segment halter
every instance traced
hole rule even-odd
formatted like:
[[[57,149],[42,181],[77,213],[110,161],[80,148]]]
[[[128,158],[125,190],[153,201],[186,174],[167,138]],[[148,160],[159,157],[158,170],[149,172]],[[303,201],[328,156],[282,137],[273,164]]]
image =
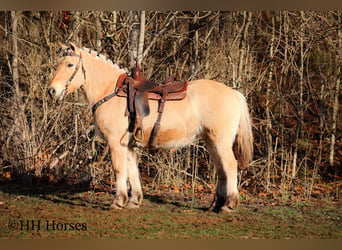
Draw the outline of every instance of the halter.
[[[79,55],[74,53],[70,48],[68,48],[63,52],[63,56],[74,56],[79,58],[79,60],[76,66],[75,70],[70,77],[66,82],[66,87],[65,85],[64,93],[66,93],[69,86],[74,78],[80,67],[81,63],[83,60],[81,53]],[[86,82],[86,76],[84,67],[82,62],[82,71],[84,78],[84,82]]]

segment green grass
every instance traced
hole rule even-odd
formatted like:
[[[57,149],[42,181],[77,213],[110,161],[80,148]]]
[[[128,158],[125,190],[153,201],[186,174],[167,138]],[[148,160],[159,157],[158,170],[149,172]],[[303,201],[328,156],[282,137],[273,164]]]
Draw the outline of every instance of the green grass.
[[[22,239],[57,238],[61,239],[72,238],[86,239],[91,238],[110,239],[247,239],[251,238],[272,239],[342,239],[341,205],[324,202],[311,202],[311,205],[300,206],[296,205],[269,205],[265,202],[242,201],[241,205],[233,214],[217,214],[196,208],[197,202],[195,208],[191,208],[189,203],[178,203],[174,206],[170,199],[163,199],[158,203],[145,199],[142,208],[135,210],[111,210],[100,205],[95,206],[90,200],[87,206],[83,197],[81,202],[73,195],[73,199],[57,197],[54,195],[41,197],[19,196],[0,193],[0,200],[6,203],[0,206],[0,238]],[[47,230],[43,228],[39,230],[10,230],[8,226],[9,221],[15,220],[54,221],[61,223],[82,223],[86,225],[86,230]],[[101,198],[91,194],[91,200]],[[106,200],[109,196],[104,194],[102,198]],[[88,194],[80,194],[79,196],[86,196]]]

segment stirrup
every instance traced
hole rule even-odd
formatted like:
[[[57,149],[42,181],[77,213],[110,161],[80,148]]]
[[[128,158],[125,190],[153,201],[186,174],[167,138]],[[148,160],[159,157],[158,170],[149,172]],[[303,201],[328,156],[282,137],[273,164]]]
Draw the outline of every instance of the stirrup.
[[[142,128],[141,127],[136,125],[134,128],[133,133],[132,131],[132,136],[135,141],[140,142],[143,140],[144,133]]]

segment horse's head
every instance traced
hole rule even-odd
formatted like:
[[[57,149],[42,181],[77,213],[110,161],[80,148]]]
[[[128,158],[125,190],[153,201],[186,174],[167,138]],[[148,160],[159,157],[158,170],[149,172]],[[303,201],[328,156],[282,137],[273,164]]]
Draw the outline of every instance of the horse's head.
[[[85,73],[83,65],[83,61],[81,51],[78,47],[72,43],[68,46],[66,46],[61,44],[63,52],[63,56],[58,66],[55,74],[53,78],[49,84],[48,92],[51,97],[58,99],[62,99],[66,94],[70,93],[79,88],[85,83]]]

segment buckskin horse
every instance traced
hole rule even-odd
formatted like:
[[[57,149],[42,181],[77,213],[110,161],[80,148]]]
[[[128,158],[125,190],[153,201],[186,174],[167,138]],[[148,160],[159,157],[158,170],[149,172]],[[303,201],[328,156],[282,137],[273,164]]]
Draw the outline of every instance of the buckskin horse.
[[[159,118],[159,130],[154,139],[156,148],[178,148],[189,144],[200,136],[206,144],[209,153],[217,170],[217,184],[215,196],[211,209],[216,212],[230,212],[239,206],[239,200],[237,182],[237,161],[234,155],[233,144],[237,140],[238,154],[241,158],[241,163],[246,166],[251,161],[253,153],[253,145],[252,126],[246,99],[241,93],[223,84],[212,80],[204,79],[187,82],[185,95],[177,100],[170,100],[166,99],[161,118],[160,113],[161,98],[147,98],[148,111],[140,121],[141,134],[139,140],[133,140],[134,134],[130,127],[132,118],[127,112],[129,104],[127,90],[126,95],[120,95],[127,79],[131,80],[123,69],[104,56],[88,48],[79,48],[71,42],[69,46],[62,45],[63,55],[59,63],[54,76],[48,87],[48,92],[54,99],[62,99],[68,94],[81,87],[93,112],[96,128],[106,140],[110,148],[112,164],[116,175],[116,194],[111,207],[118,209],[127,208],[137,208],[142,204],[143,196],[134,146],[148,147],[152,132]],[[140,93],[144,96],[149,90],[142,89]]]

